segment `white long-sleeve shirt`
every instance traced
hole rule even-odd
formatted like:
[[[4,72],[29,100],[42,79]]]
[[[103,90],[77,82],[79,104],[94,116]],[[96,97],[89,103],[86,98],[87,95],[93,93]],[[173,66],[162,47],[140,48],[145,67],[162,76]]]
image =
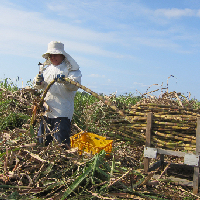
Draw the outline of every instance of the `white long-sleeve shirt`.
[[[73,116],[74,108],[74,97],[78,88],[78,87],[68,83],[61,83],[55,82],[51,87],[47,93],[45,100],[47,104],[49,107],[49,112],[46,112],[46,116],[50,118],[64,117],[68,117],[71,121]],[[58,75],[56,74],[64,75],[69,78],[81,84],[81,76],[82,78],[81,72],[78,68],[78,70],[71,70],[69,71],[65,62],[62,62],[59,66],[55,66],[52,64],[48,66],[47,67],[43,73],[44,80],[40,86],[37,86],[35,83],[35,88],[41,89],[45,89],[48,84]]]

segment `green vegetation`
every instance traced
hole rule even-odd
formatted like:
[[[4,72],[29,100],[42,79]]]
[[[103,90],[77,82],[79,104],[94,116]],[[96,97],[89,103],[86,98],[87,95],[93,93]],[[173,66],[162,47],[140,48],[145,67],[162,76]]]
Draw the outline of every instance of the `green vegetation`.
[[[6,78],[6,79],[0,82],[0,111],[1,115],[0,122],[0,130],[8,129],[12,129],[16,127],[21,128],[22,124],[26,122],[30,118],[32,113],[28,113],[21,109],[23,103],[19,100],[19,96],[16,99],[16,95],[23,95],[22,92],[18,88],[11,80]],[[105,122],[107,111],[112,110],[107,106],[105,106],[103,102],[98,100],[97,98],[85,92],[79,92],[79,90],[76,94],[74,103],[75,111],[74,109],[73,123],[76,123],[80,128],[84,130],[86,129],[90,131],[97,132],[96,128],[97,122],[99,126],[105,126],[108,124]],[[127,94],[129,95],[116,97],[114,96],[108,97],[110,101],[114,102],[114,103],[118,108],[122,109],[129,105],[133,105],[141,99],[139,97],[135,97],[131,94]],[[26,105],[30,108],[32,106],[34,99],[29,99],[29,105]]]
[[[4,80],[0,81],[0,87],[1,89],[5,89],[14,92],[12,91],[17,91],[18,90],[18,86],[17,88],[16,84],[15,84],[10,80],[12,79],[6,78]]]
[[[16,127],[21,127],[23,123],[24,123],[28,120],[29,116],[21,110],[19,109],[21,106],[20,102],[15,98],[18,90],[18,88],[11,80],[6,78],[6,79],[0,82],[0,126],[0,130],[8,129],[12,129]]]
[[[77,92],[75,98],[75,107],[73,119],[73,123],[76,123],[81,129],[100,134],[104,133],[109,130],[108,128],[110,125],[110,121],[111,117],[114,117],[119,118],[119,114],[117,113],[113,113],[113,110],[103,102],[95,97],[85,92]],[[125,96],[120,95],[116,97],[115,95],[110,96],[108,96],[103,97],[107,100],[112,102],[117,108],[121,110],[125,110],[127,108],[132,105],[134,105],[142,98],[133,96],[133,94],[129,94]]]

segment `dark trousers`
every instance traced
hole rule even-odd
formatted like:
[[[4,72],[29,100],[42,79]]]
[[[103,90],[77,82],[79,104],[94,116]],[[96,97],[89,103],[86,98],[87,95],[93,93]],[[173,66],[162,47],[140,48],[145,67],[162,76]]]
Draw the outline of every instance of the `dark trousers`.
[[[38,134],[38,136],[42,136],[44,133],[44,127],[46,132],[47,133],[53,132],[53,135],[55,138],[59,143],[68,144],[70,148],[70,140],[71,124],[70,120],[66,117],[50,118],[44,117],[45,123],[46,121],[46,125],[45,127],[43,119],[41,120],[39,129]],[[45,140],[45,145],[47,146],[53,139],[52,135],[51,134],[47,134],[46,138],[44,138]],[[43,137],[39,137],[39,143],[43,143]]]

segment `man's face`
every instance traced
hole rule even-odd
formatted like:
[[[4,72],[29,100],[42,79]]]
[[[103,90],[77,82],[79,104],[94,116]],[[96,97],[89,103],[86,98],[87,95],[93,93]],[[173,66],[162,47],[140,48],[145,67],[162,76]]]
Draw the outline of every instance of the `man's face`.
[[[50,54],[50,60],[52,64],[56,66],[61,64],[64,59],[64,56],[61,54]]]

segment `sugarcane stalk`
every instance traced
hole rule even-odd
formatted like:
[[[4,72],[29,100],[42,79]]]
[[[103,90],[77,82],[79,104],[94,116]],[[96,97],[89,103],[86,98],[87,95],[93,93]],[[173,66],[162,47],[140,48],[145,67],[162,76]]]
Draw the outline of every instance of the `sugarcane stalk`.
[[[157,131],[153,131],[153,134],[165,137],[170,136],[168,137],[172,136],[170,137],[176,137],[177,136],[182,138],[186,138],[190,140],[196,140],[196,136],[189,135],[180,133],[180,132],[171,131],[167,132],[167,131],[164,133]]]
[[[129,117],[132,122],[137,121],[146,121],[147,119],[147,117],[133,116],[129,116]]]
[[[171,146],[161,144],[152,142],[152,144],[151,142],[152,146],[156,146],[162,148],[167,148],[172,150],[187,151],[196,151],[196,146],[195,145],[190,147],[179,147],[181,146],[177,147],[174,147],[174,148]]]
[[[190,136],[188,137],[192,136],[196,138],[196,131],[194,130],[190,130],[188,133],[188,130],[181,130],[181,133],[177,131],[173,130],[167,130],[169,131],[165,131],[165,133],[171,133],[176,135],[177,134],[181,134],[185,137]]]
[[[146,113],[137,112],[133,111],[130,111],[129,114],[133,114],[137,116],[146,116]]]
[[[178,106],[171,105],[167,105],[155,103],[137,103],[137,104],[131,107],[132,108],[134,108],[138,106],[148,106],[153,107],[164,108],[168,108],[172,109],[177,110],[189,111],[196,112],[200,113],[200,109],[187,108]]]
[[[189,115],[170,115],[167,113],[162,115],[161,113],[156,113],[155,112],[154,117],[164,119],[174,120],[172,119],[179,120],[192,121],[196,121],[196,117]]]
[[[153,129],[156,130],[156,129],[159,130],[172,130],[170,129],[179,130],[189,130],[193,128],[191,127],[186,126],[188,127],[185,126],[166,126],[168,125],[162,126],[154,124],[153,124]]]
[[[188,138],[181,137],[179,136],[175,136],[171,134],[163,134],[165,133],[156,132],[155,134],[159,136],[164,137],[164,139],[176,140],[180,140],[186,142],[190,142],[192,144],[196,144],[196,140],[195,140]]]
[[[133,127],[129,127],[126,129],[127,131],[131,129],[138,130],[146,130],[146,126],[141,127],[143,126],[131,126]],[[122,127],[118,127],[119,130],[124,130],[124,128]],[[126,127],[125,126],[125,128],[126,128]]]
[[[76,87],[80,88],[89,93],[93,96],[97,98],[103,102],[103,103],[107,105],[115,111],[120,115],[126,120],[130,122],[131,120],[131,118],[129,116],[125,115],[123,111],[119,109],[110,101],[104,98],[103,96],[99,95],[88,88],[68,78],[64,78],[61,80],[68,82],[73,85],[78,86]],[[39,109],[41,108],[44,102],[44,100],[48,91],[53,84],[58,80],[56,79],[55,79],[49,83],[44,92],[41,98],[41,100],[39,104]],[[33,126],[34,122],[34,120],[31,121],[31,126]],[[33,119],[35,118],[33,117],[32,117]]]
[[[188,125],[190,124],[180,124],[176,123],[164,122],[154,122],[153,124],[153,128],[170,128],[175,129],[179,129],[183,130],[182,129],[189,130],[193,130],[197,127],[193,124],[192,126],[192,124]]]
[[[160,144],[164,146],[171,147],[190,147],[194,148],[197,146],[194,144],[186,144],[182,142],[184,141],[172,142],[166,142],[159,139],[155,137],[152,138],[153,142],[156,142],[156,145]]]
[[[177,146],[179,144],[183,143],[183,141],[173,142],[169,142],[163,141],[154,136],[152,136],[152,140],[158,142],[156,143],[160,143],[164,145],[168,145],[174,147],[172,146]]]
[[[124,118],[126,120],[130,122],[131,122],[131,118],[129,116],[125,115],[123,111],[119,109],[110,101],[106,99],[104,99],[104,97],[100,95],[99,95],[88,88],[80,84],[79,83],[72,80],[68,78],[64,78],[64,80],[70,83],[71,84],[72,84],[89,93],[93,96],[97,98],[103,102],[105,104],[111,108]]]
[[[56,82],[56,79],[54,79],[54,80],[50,82],[43,93],[42,98],[41,96],[41,100],[39,104],[39,107],[42,107],[43,106],[44,100],[48,91],[52,85]]]

